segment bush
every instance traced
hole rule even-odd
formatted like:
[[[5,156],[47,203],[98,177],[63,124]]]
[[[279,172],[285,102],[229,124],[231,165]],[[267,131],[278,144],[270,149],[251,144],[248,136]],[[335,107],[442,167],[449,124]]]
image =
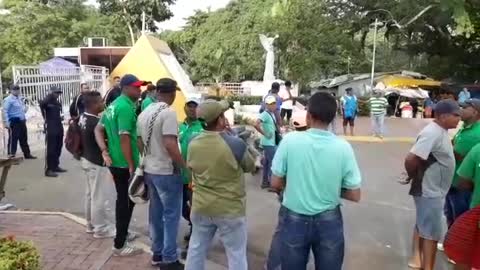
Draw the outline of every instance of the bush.
[[[263,96],[231,96],[226,98],[229,102],[233,103],[235,101],[239,101],[241,105],[260,105],[262,101]]]
[[[369,98],[365,97],[362,97],[358,98],[358,112],[359,116],[370,116],[370,113]]]
[[[31,242],[16,241],[11,237],[7,237],[3,238],[0,238],[0,270],[40,270],[40,257],[38,252]]]

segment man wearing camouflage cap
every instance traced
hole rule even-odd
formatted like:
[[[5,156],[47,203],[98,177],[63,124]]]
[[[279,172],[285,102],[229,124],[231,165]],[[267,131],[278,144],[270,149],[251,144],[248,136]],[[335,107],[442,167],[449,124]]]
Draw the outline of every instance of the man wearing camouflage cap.
[[[227,253],[229,269],[236,270],[244,270],[248,269],[246,252],[247,240],[247,228],[245,215],[246,209],[245,172],[253,172],[255,168],[255,160],[248,150],[247,145],[239,138],[229,135],[224,132],[227,123],[224,113],[229,107],[228,102],[211,100],[207,100],[198,106],[198,118],[202,121],[205,131],[191,141],[188,150],[187,165],[192,172],[193,186],[193,194],[191,216],[193,232],[190,240],[186,266],[186,270],[203,270],[209,245],[218,230]]]

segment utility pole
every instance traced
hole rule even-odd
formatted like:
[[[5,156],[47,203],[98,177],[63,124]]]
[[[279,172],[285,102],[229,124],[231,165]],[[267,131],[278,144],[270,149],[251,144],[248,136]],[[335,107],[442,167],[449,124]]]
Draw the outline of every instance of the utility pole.
[[[378,27],[378,18],[375,19],[374,32],[373,45],[372,60],[371,79],[371,85],[370,83],[371,89],[373,89],[374,79],[375,68],[376,52],[376,43]]]

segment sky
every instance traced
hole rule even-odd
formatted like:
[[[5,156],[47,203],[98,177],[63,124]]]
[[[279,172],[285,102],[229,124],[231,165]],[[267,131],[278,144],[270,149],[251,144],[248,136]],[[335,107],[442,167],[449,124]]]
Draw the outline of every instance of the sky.
[[[160,30],[178,30],[185,25],[185,19],[194,14],[195,10],[206,10],[210,8],[213,11],[217,9],[225,7],[231,0],[176,0],[176,3],[170,8],[174,15],[170,20],[160,23],[159,26]],[[88,0],[89,3],[95,4],[96,0]]]

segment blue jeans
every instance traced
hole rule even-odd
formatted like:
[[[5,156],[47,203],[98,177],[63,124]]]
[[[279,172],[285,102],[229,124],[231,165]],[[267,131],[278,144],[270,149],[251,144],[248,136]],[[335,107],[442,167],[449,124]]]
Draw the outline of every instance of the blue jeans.
[[[270,185],[270,182],[272,173],[271,169],[272,165],[272,163],[276,150],[277,146],[262,146],[264,151],[264,155],[263,172],[263,179],[262,183]]]
[[[384,134],[384,126],[385,114],[373,115],[372,113],[371,117],[373,133],[373,135],[378,136],[383,136]]]
[[[306,270],[310,250],[313,251],[315,262],[315,270],[321,270],[325,269],[332,270],[342,270],[344,255],[344,243],[343,220],[340,207],[313,216],[309,216],[296,213],[282,206],[279,219],[281,244],[280,252],[282,269]]]
[[[154,175],[145,173],[145,181],[147,185],[150,198],[149,211],[149,219],[150,235],[152,242],[152,251],[154,255],[163,256],[163,262],[167,263],[176,261],[178,259],[177,252],[177,243],[176,241],[178,232],[181,213],[183,193],[182,189],[183,185],[180,175]]]
[[[205,216],[195,213],[191,213],[192,229],[193,229],[189,244],[188,254],[185,267],[186,270],[204,270],[208,250],[211,242],[217,230],[224,247],[227,254],[229,270],[248,270],[246,250],[247,250],[247,226],[245,217],[232,218],[212,217]]]
[[[282,211],[285,211],[283,207],[282,207],[279,212],[278,217],[278,223],[277,227],[276,227],[273,235],[269,252],[267,259],[266,266],[266,270],[281,270],[281,247],[282,249],[281,240],[281,230],[283,226],[283,224],[281,216]]]
[[[446,196],[445,203],[444,212],[447,220],[448,228],[452,225],[457,218],[470,209],[471,198],[472,196],[472,191],[460,190],[452,186]]]

